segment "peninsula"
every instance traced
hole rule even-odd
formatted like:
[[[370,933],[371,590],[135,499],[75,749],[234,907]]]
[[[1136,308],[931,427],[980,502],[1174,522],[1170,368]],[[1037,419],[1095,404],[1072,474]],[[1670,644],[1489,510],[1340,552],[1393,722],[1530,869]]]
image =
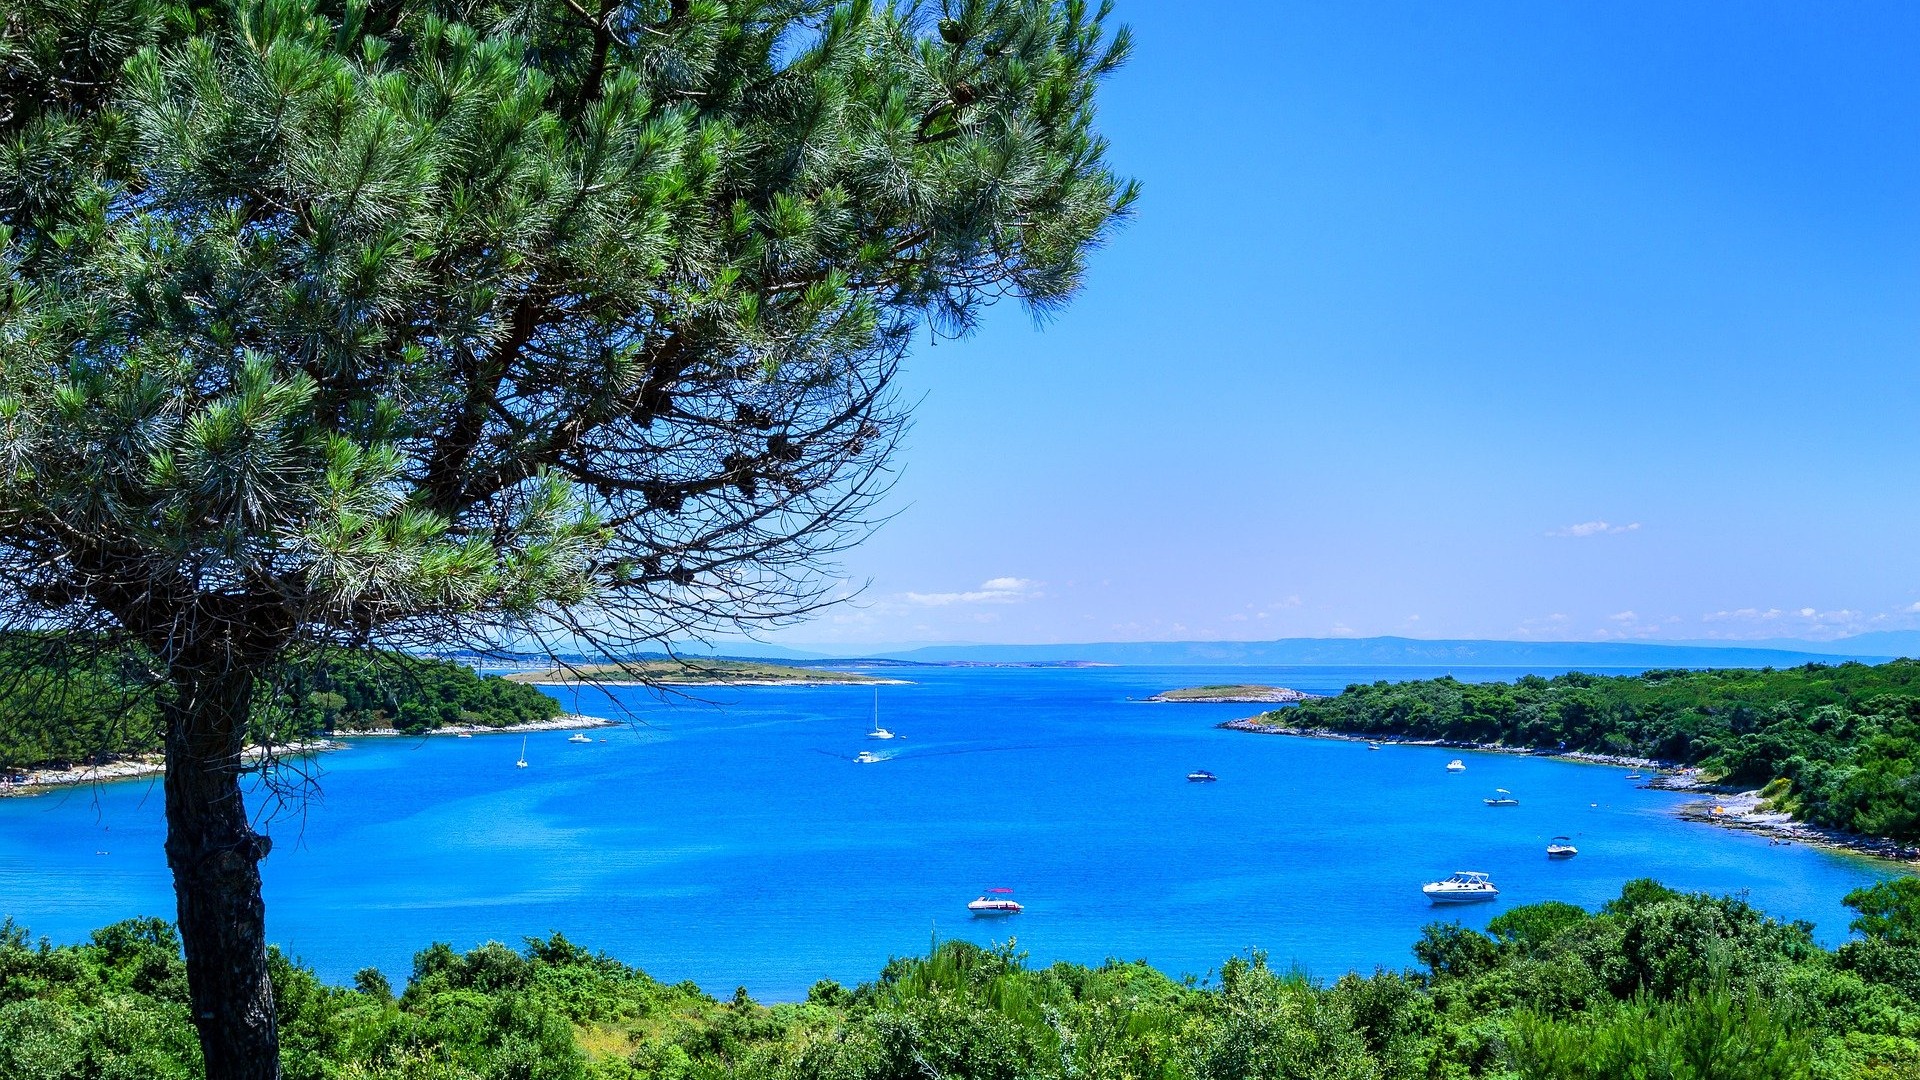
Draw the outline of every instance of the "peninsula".
[[[763,661],[704,658],[669,659],[659,658],[621,662],[569,665],[505,676],[512,682],[527,684],[663,685],[668,686],[697,685],[903,685],[905,681],[849,671],[768,663]]]
[[[1316,696],[1289,688],[1255,684],[1222,684],[1168,690],[1145,699],[1150,702],[1288,704],[1304,701]]]
[[[1631,676],[1601,676],[1576,672],[1552,678],[1527,676],[1513,682],[1468,683],[1451,678],[1355,684],[1339,694],[1219,725],[1253,733],[1345,737],[1563,756],[1675,771],[1653,784],[1718,797],[1692,816],[1719,824],[1880,854],[1910,857],[1920,850],[1920,806],[1908,801],[1904,782],[1920,750],[1920,660],[1899,660],[1881,664],[1811,664],[1783,670],[1657,670]]]

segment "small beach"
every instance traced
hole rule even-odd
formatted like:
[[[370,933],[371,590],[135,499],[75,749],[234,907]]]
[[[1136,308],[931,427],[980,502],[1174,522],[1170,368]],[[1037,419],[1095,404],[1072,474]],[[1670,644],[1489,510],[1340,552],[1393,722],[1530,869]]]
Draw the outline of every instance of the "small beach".
[[[342,749],[347,745],[342,739],[484,735],[576,730],[620,725],[619,721],[578,714],[566,714],[547,720],[492,727],[476,725],[451,725],[419,732],[407,732],[392,728],[336,732],[327,738],[272,747],[250,747],[244,754],[249,764],[255,766],[270,753],[276,757],[291,757]],[[156,753],[119,756],[97,763],[55,768],[30,769],[14,774],[25,778],[0,780],[0,797],[27,796],[64,788],[157,776],[164,773],[164,757]]]

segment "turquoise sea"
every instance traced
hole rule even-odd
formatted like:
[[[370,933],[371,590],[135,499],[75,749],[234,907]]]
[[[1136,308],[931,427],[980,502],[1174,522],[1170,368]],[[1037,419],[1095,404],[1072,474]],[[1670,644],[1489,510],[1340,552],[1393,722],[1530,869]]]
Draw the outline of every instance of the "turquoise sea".
[[[669,981],[691,980],[720,995],[741,984],[760,999],[796,999],[815,979],[869,980],[890,956],[923,952],[934,935],[990,942],[1013,936],[1034,961],[1145,958],[1170,973],[1204,977],[1230,955],[1254,948],[1320,976],[1412,964],[1409,947],[1426,921],[1452,917],[1477,926],[1510,905],[1554,898],[1594,907],[1642,875],[1683,889],[1742,894],[1777,917],[1811,920],[1828,944],[1846,937],[1843,892],[1891,873],[1884,865],[1677,820],[1678,796],[1639,789],[1618,769],[1515,756],[1243,734],[1213,727],[1257,706],[1140,703],[1160,689],[1217,682],[1264,682],[1329,693],[1353,682],[1441,675],[1415,669],[1243,668],[911,668],[880,672],[913,681],[878,690],[881,722],[904,737],[887,743],[865,739],[875,691],[860,687],[712,688],[665,702],[645,689],[555,691],[571,710],[632,721],[575,745],[560,731],[526,738],[527,769],[515,769],[521,735],[368,739],[309,761],[318,790],[291,805],[255,799],[276,844],[265,866],[271,938],[334,981],[370,964],[402,978],[415,951],[438,939],[462,948],[558,931]],[[59,942],[116,919],[172,913],[157,781],[138,780],[0,802],[0,913]],[[1491,872],[1504,894],[1494,903],[1436,911],[1418,885],[1461,868]],[[963,905],[987,886],[1011,887],[1029,911],[1006,921],[970,919]],[[1549,863],[1542,848],[1554,833],[1574,835],[1580,856]],[[1489,809],[1480,800],[1497,786],[1513,790],[1521,806]],[[1214,770],[1217,784],[1186,783],[1192,768]],[[1459,678],[1511,678],[1521,672],[1477,669]],[[1470,766],[1463,775],[1442,768],[1455,755]],[[854,764],[870,748],[887,760]]]

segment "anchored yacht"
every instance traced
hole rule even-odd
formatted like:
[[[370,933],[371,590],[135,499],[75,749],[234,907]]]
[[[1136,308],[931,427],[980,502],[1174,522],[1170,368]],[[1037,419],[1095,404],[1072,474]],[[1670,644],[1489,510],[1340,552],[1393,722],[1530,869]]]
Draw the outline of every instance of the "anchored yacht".
[[[989,888],[978,898],[968,903],[967,908],[974,916],[1010,916],[1024,911],[1023,906],[1011,898],[1012,889],[1004,888]]]
[[[1433,903],[1456,903],[1492,900],[1497,898],[1498,890],[1485,872],[1459,871],[1443,881],[1428,883],[1421,888],[1423,892]]]

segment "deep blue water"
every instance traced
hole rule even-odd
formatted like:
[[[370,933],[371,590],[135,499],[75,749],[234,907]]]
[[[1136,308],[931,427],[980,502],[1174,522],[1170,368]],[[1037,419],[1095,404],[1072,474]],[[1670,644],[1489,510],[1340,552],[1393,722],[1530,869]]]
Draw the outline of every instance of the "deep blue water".
[[[275,849],[265,865],[271,937],[333,981],[371,964],[402,977],[413,952],[438,939],[461,947],[558,931],[672,982],[688,978],[719,994],[741,984],[763,999],[796,998],[817,978],[869,980],[889,956],[925,951],[933,934],[989,942],[1013,935],[1035,961],[1146,958],[1170,973],[1204,975],[1236,952],[1257,947],[1320,976],[1407,965],[1420,925],[1442,916],[1477,925],[1514,904],[1555,898],[1594,907],[1641,875],[1684,889],[1742,893],[1775,916],[1812,920],[1828,944],[1846,936],[1842,893],[1890,872],[1882,865],[1680,821],[1670,813],[1681,797],[1639,789],[1618,769],[1504,755],[1253,735],[1213,727],[1257,706],[1138,703],[1157,690],[1211,682],[1269,682],[1329,693],[1353,681],[1440,674],[1406,669],[1094,668],[1088,669],[901,669],[912,684],[880,689],[882,723],[906,737],[887,743],[864,739],[874,691],[856,687],[702,688],[699,700],[663,701],[643,690],[555,692],[576,711],[634,720],[573,745],[564,732],[532,734],[519,770],[520,735],[360,740],[316,760],[320,794],[270,820]],[[0,912],[60,942],[122,917],[172,914],[158,783],[142,780],[0,802]],[[1498,903],[1435,912],[1418,885],[1458,869],[1488,870],[1504,890]],[[970,920],[963,905],[985,886],[1011,886],[1030,910],[1008,921]],[[1581,855],[1549,863],[1542,847],[1554,833],[1573,834]],[[1523,805],[1495,810],[1480,802],[1495,787],[1511,788]],[[1191,768],[1217,772],[1214,785],[1186,783]],[[888,755],[880,764],[853,764],[862,748]],[[1453,756],[1467,759],[1465,775],[1443,771]],[[1510,677],[1517,672],[1479,670],[1461,677]]]

